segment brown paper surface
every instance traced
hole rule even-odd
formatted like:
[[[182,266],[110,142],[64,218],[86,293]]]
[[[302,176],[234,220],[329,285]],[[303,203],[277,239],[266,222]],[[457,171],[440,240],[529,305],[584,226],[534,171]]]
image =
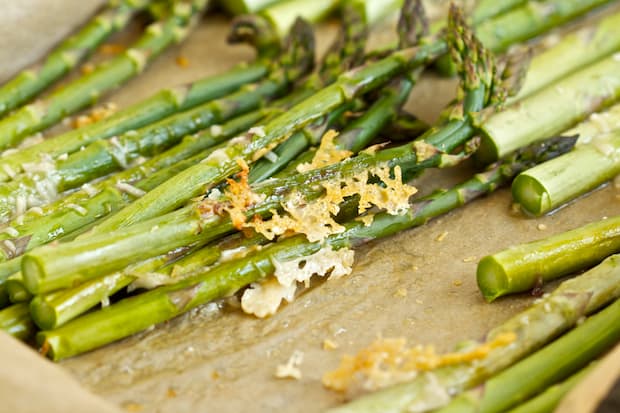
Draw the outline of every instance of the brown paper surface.
[[[617,189],[607,186],[550,216],[532,220],[512,211],[510,193],[503,189],[426,225],[358,248],[353,275],[319,284],[266,320],[257,320],[230,308],[218,313],[207,305],[151,330],[59,364],[92,392],[130,411],[161,412],[208,411],[227,412],[265,412],[278,411],[315,412],[342,402],[343,396],[323,389],[320,376],[338,365],[340,357],[366,346],[380,334],[386,337],[406,337],[410,344],[434,344],[439,350],[448,351],[461,340],[482,337],[488,330],[528,305],[534,299],[526,294],[501,300],[491,305],[484,303],[475,284],[476,259],[511,245],[544,237],[620,212]],[[225,42],[228,21],[223,16],[209,16],[184,44],[167,51],[146,72],[107,98],[122,107],[152,94],[160,88],[189,81],[224,70],[239,61],[251,59],[252,53],[248,47],[228,47]],[[454,95],[454,81],[427,76],[414,90],[408,108],[431,122],[442,106]],[[417,183],[422,192],[466,178],[473,169],[467,164],[453,171],[427,174]],[[303,377],[299,380],[275,379],[274,374],[277,366],[286,362],[295,350],[304,352],[304,360],[300,367]],[[319,48],[323,50],[335,32],[334,24],[326,24],[319,31]],[[339,347],[333,351],[322,350],[325,338],[335,342]],[[71,395],[63,386],[53,380],[48,385],[60,393]],[[189,59],[189,67],[181,68],[174,61],[179,55]],[[33,16],[42,11],[35,7],[31,12]],[[382,28],[380,38],[390,30]],[[64,0],[68,3],[81,3],[76,0]]]

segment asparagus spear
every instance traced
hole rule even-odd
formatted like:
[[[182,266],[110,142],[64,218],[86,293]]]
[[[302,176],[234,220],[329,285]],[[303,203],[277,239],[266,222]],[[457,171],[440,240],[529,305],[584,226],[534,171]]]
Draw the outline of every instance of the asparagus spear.
[[[491,413],[502,412],[512,407],[578,370],[610,348],[620,340],[620,300],[617,300],[606,308],[591,317],[571,331],[530,356],[508,368],[485,382],[481,391],[471,390],[454,399],[450,404],[438,411],[442,413]]]
[[[552,413],[556,407],[566,394],[578,383],[593,370],[593,368],[596,363],[592,363],[561,383],[553,385],[537,396],[508,411],[508,413]]]
[[[620,130],[612,133],[596,137],[590,144],[580,145],[572,152],[554,161],[539,166],[531,171],[527,171],[516,178],[512,188],[513,198],[525,212],[538,216],[553,210],[609,181],[620,173],[620,163],[617,159],[620,148]]]
[[[145,29],[144,34],[123,54],[101,65],[92,72],[83,76],[51,94],[48,98],[23,107],[0,122],[0,148],[7,148],[15,145],[28,135],[44,129],[58,122],[64,117],[94,102],[102,93],[115,87],[139,73],[168,46],[183,39],[197,21],[202,11],[206,8],[208,0],[180,0],[173,5],[171,14],[168,18],[154,23]]]
[[[485,172],[444,193],[438,193],[414,203],[404,215],[376,214],[369,226],[355,220],[347,222],[345,232],[328,237],[323,244],[319,242],[309,243],[304,236],[290,237],[268,245],[238,260],[234,260],[195,274],[176,284],[158,288],[134,297],[128,298],[99,311],[87,314],[56,329],[42,332],[38,336],[38,343],[49,350],[48,355],[57,360],[81,353],[138,332],[149,326],[169,319],[201,304],[232,294],[241,288],[274,272],[274,261],[281,262],[315,253],[326,244],[335,249],[358,245],[373,239],[390,235],[405,229],[424,224],[427,220],[469,202],[507,182],[516,173],[524,168],[567,150],[574,143],[560,140],[550,144],[538,144],[494,165]]]
[[[342,407],[331,409],[332,413],[373,412],[391,413],[407,411],[408,407],[415,403],[417,411],[428,411],[443,405],[447,399],[477,385],[533,352],[577,324],[583,317],[591,314],[613,301],[617,311],[617,300],[620,296],[620,256],[611,256],[596,267],[580,276],[564,282],[553,292],[491,331],[487,335],[487,340],[491,340],[500,334],[514,333],[517,339],[509,345],[497,348],[488,353],[487,357],[471,364],[443,367],[427,373],[420,374],[414,379],[360,398]],[[528,376],[529,381],[534,376]]]
[[[110,1],[106,7],[94,17],[76,33],[57,46],[46,58],[42,63],[24,70],[11,79],[0,88],[0,117],[33,98],[75,67],[112,34],[123,28],[131,18],[133,14],[148,5],[148,0],[121,0],[119,1]]]
[[[620,217],[613,217],[607,219],[591,223],[587,225],[537,241],[519,245],[485,257],[480,260],[477,270],[477,279],[479,288],[487,301],[492,301],[499,297],[507,294],[529,290],[540,284],[591,266],[599,262],[609,255],[620,251]]]
[[[600,59],[617,51],[620,47],[620,12],[615,12],[572,32],[562,36],[558,43],[538,54],[532,61],[524,83],[518,94],[513,98],[508,100],[509,103],[522,99],[530,95],[557,80],[580,68],[586,67]],[[562,64],[556,63],[562,60]]]

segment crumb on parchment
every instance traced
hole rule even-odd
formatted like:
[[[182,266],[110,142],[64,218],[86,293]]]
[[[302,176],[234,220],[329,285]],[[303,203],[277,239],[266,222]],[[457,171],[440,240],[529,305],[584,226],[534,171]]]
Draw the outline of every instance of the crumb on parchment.
[[[291,378],[299,381],[302,377],[302,373],[299,367],[303,362],[304,357],[304,353],[299,350],[295,350],[285,364],[278,365],[276,369],[275,376],[277,378]]]

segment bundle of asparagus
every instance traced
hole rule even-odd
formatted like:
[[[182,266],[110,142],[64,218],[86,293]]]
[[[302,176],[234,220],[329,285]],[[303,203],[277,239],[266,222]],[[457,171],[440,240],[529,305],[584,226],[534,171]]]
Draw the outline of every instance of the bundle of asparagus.
[[[4,182],[0,186],[0,212],[9,223],[3,235],[0,275],[0,299],[15,303],[0,312],[0,328],[26,340],[41,328],[37,340],[43,352],[55,360],[73,356],[135,333],[200,305],[244,290],[244,310],[263,316],[276,310],[281,300],[289,300],[295,285],[282,282],[278,267],[331,258],[317,273],[337,276],[350,271],[351,247],[418,225],[492,191],[529,167],[562,154],[574,146],[575,136],[547,139],[616,98],[615,59],[603,57],[615,52],[618,38],[611,23],[604,24],[591,36],[601,47],[569,62],[519,96],[522,118],[514,105],[503,111],[497,107],[520,72],[508,62],[498,66],[453,7],[446,35],[427,36],[428,26],[417,2],[405,2],[399,26],[400,44],[395,50],[363,56],[367,25],[390,8],[373,1],[348,3],[343,9],[344,29],[318,69],[308,75],[313,60],[311,35],[303,22],[294,24],[290,44],[282,49],[280,38],[288,17],[274,23],[275,10],[292,10],[282,5],[234,24],[235,37],[251,40],[259,49],[259,60],[218,77],[205,79],[184,88],[163,91],[117,116],[3,158]],[[449,118],[404,145],[366,148],[389,122],[394,122],[423,67],[449,51],[460,73],[462,102]],[[545,12],[551,19],[540,21],[541,10],[518,2],[482,3],[472,20],[478,23],[485,14],[497,16],[479,25],[478,32],[492,50],[500,50],[605,2],[569,2],[561,7],[558,1],[547,0]],[[518,330],[519,349],[500,348],[474,369],[446,369],[447,392],[462,392],[531,352],[534,347],[573,325],[579,316],[570,313],[532,343],[524,339],[532,330]],[[449,190],[410,200],[416,189],[402,183],[429,168],[452,166],[470,157],[480,145],[479,131],[484,130],[482,158],[502,158],[483,172]],[[353,410],[401,411],[414,397],[389,391],[350,405]],[[530,117],[531,110],[550,105],[558,88],[575,97],[587,89],[591,94],[587,105],[558,104],[559,110],[545,117]],[[546,304],[588,315],[608,302],[602,298],[581,311],[583,302],[569,289],[567,304],[549,300]],[[268,308],[258,308],[250,299],[275,286],[282,296]],[[499,31],[508,16],[526,16],[534,23],[509,32]],[[575,36],[542,53],[545,59],[564,57]],[[532,125],[525,140],[518,130],[505,127],[505,120]],[[28,164],[49,149],[46,171]],[[587,356],[592,356],[618,337],[606,336]],[[607,321],[586,323],[594,332],[609,328]],[[420,380],[402,387],[409,390],[429,384]],[[328,128],[340,128],[340,134],[324,133]],[[548,87],[550,83],[571,72],[575,73]],[[604,58],[587,70],[578,68]],[[319,4],[311,13],[323,14]],[[539,327],[550,320],[540,316]],[[351,122],[350,111],[360,112]],[[314,153],[306,150],[321,143]],[[327,213],[315,212],[320,205]]]

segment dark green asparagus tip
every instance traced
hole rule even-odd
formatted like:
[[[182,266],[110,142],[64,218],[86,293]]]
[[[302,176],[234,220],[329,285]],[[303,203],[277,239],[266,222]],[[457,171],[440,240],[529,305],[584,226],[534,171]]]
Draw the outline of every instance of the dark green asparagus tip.
[[[401,12],[397,27],[400,48],[412,47],[418,44],[422,38],[429,34],[429,24],[424,7],[421,0],[406,0],[401,10]]]
[[[303,19],[298,17],[291,29],[290,35],[288,36],[284,53],[280,59],[276,64],[281,66],[285,73],[288,79],[300,79],[300,73],[308,73],[314,67],[315,59],[315,41],[314,32],[311,24]]]
[[[572,150],[576,143],[579,135],[574,135],[572,136],[559,136],[536,142],[517,151],[513,155],[514,159],[521,164],[523,169],[527,169],[536,165],[555,158]]]
[[[233,19],[230,32],[226,40],[231,44],[244,43],[249,44],[255,48],[260,56],[267,56],[276,54],[281,48],[282,44],[276,31],[270,21],[262,16],[254,14],[241,15]]]
[[[503,102],[507,96],[515,96],[521,88],[525,80],[533,52],[531,47],[517,47],[503,57],[503,69],[499,75],[501,77],[495,82],[502,85],[502,94],[499,98]]]
[[[351,69],[364,61],[365,55],[365,47],[369,32],[366,17],[363,10],[365,9],[348,2],[343,3],[341,14],[342,22],[340,32],[323,57],[320,68],[320,76],[324,83],[330,83],[332,79],[342,72]]]

